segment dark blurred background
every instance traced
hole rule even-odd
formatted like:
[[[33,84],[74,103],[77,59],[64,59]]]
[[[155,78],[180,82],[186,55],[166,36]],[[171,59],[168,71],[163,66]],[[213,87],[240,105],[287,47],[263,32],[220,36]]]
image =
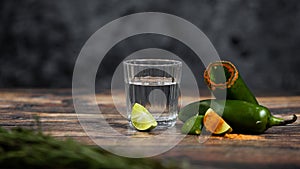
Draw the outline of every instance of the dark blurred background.
[[[56,0],[52,1],[44,0],[0,0],[0,88],[70,88],[72,84],[72,76],[74,64],[79,53],[86,40],[99,28],[109,22],[122,16],[138,12],[155,11],[173,14],[188,20],[200,28],[209,38],[223,60],[229,60],[236,64],[248,86],[255,91],[286,92],[296,94],[300,94],[300,1],[296,0],[198,0],[187,1],[169,0],[164,1],[154,0],[126,0],[100,0]],[[106,79],[114,72],[114,66],[121,62],[125,54],[128,55],[139,48],[156,47],[166,49],[175,53],[182,57],[194,54],[187,48],[179,47],[183,45],[167,37],[151,36],[149,37],[136,37],[126,40],[119,44],[106,57],[104,66],[101,70],[103,75],[102,82],[103,86],[111,86]],[[202,74],[202,65],[193,64],[194,69],[199,67],[199,74]],[[141,40],[146,38],[147,45],[139,46]]]

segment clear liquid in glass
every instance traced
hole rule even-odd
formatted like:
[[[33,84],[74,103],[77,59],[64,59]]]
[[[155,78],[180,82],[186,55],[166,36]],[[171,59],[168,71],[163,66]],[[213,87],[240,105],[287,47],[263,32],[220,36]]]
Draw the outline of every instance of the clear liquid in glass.
[[[134,103],[138,103],[142,105],[151,113],[158,123],[157,128],[166,128],[174,126],[176,122],[178,111],[179,86],[179,84],[175,82],[172,77],[158,77],[146,76],[144,77],[135,77],[128,83],[124,85],[126,85],[125,89],[127,98],[126,97],[127,107],[127,111],[129,122],[130,120],[130,116],[132,107]]]

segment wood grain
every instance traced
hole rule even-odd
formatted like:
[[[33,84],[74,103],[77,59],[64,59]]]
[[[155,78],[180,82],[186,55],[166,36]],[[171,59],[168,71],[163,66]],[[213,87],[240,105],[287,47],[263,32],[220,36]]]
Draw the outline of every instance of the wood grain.
[[[300,168],[300,120],[298,119],[295,123],[285,126],[272,127],[263,134],[259,135],[229,135],[224,137],[218,136],[211,136],[205,142],[201,142],[202,137],[192,136],[187,136],[175,147],[169,151],[161,155],[154,157],[160,159],[170,159],[190,162],[196,168],[202,167],[205,168]],[[61,139],[70,137],[84,143],[93,145],[95,144],[87,135],[82,128],[78,120],[78,115],[74,110],[71,90],[67,89],[9,89],[11,90],[3,89],[0,92],[0,126],[7,128],[17,127],[38,128],[35,119],[37,115],[40,119],[42,131]],[[159,134],[160,131],[147,133],[141,132],[129,132],[126,119],[119,113],[114,105],[124,105],[124,95],[121,93],[113,99],[110,94],[97,94],[97,102],[103,114],[111,126],[121,133],[134,137],[148,138]],[[272,113],[276,116],[286,118],[294,114],[300,117],[300,96],[265,96],[263,97],[258,97],[258,101],[263,105],[271,109]],[[182,106],[200,98],[186,97],[182,99]],[[180,135],[180,130],[182,123],[178,121],[175,128],[176,132],[169,134]],[[142,145],[147,147],[156,147],[155,144]],[[105,136],[106,129],[101,130]],[[110,142],[103,142],[109,146]],[[200,97],[203,99],[208,97]],[[90,114],[91,118],[94,115]],[[168,135],[163,136],[168,138]],[[121,109],[125,107],[120,106]],[[118,135],[112,137],[118,137]]]

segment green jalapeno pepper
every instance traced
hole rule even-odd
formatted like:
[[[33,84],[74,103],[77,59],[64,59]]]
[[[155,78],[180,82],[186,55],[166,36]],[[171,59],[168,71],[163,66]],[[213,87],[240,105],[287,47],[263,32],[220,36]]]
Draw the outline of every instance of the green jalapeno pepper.
[[[204,79],[206,83],[214,95],[217,99],[225,99],[225,98],[221,98],[224,94],[224,90],[227,90],[226,96],[226,99],[231,100],[243,100],[254,104],[258,104],[257,100],[253,94],[249,89],[243,80],[237,69],[231,62],[225,61],[217,61],[219,62],[214,62],[210,64],[207,68],[204,73]]]
[[[195,115],[195,114],[204,115],[207,109],[211,107],[213,109],[232,127],[234,132],[241,133],[262,133],[269,128],[273,126],[277,126],[284,125],[295,122],[297,118],[294,114],[292,119],[286,120],[280,118],[274,117],[266,107],[239,100],[204,100],[202,101],[194,102],[181,109],[178,116],[180,120],[185,121],[189,118]]]

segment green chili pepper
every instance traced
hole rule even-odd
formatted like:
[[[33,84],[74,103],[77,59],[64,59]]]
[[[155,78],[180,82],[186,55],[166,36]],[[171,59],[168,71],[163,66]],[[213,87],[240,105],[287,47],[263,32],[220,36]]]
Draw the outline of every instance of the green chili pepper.
[[[243,100],[254,104],[258,104],[257,100],[253,94],[249,89],[243,80],[237,69],[231,62],[225,61],[217,61],[219,62],[214,62],[210,64],[207,68],[204,73],[204,78],[206,83],[214,95],[217,99],[225,99],[224,97],[222,98],[225,89],[226,91],[227,89],[226,98],[226,99],[231,100]]]
[[[204,100],[202,101],[194,102],[181,109],[178,116],[180,120],[185,121],[190,117],[194,116],[195,114],[204,115],[207,109],[211,107],[213,109],[232,127],[234,132],[241,133],[262,133],[269,128],[273,126],[279,126],[289,124],[295,122],[298,116],[294,115],[292,119],[286,120],[280,118],[274,117],[266,107],[239,100]],[[193,112],[188,110],[198,109],[198,112]]]

